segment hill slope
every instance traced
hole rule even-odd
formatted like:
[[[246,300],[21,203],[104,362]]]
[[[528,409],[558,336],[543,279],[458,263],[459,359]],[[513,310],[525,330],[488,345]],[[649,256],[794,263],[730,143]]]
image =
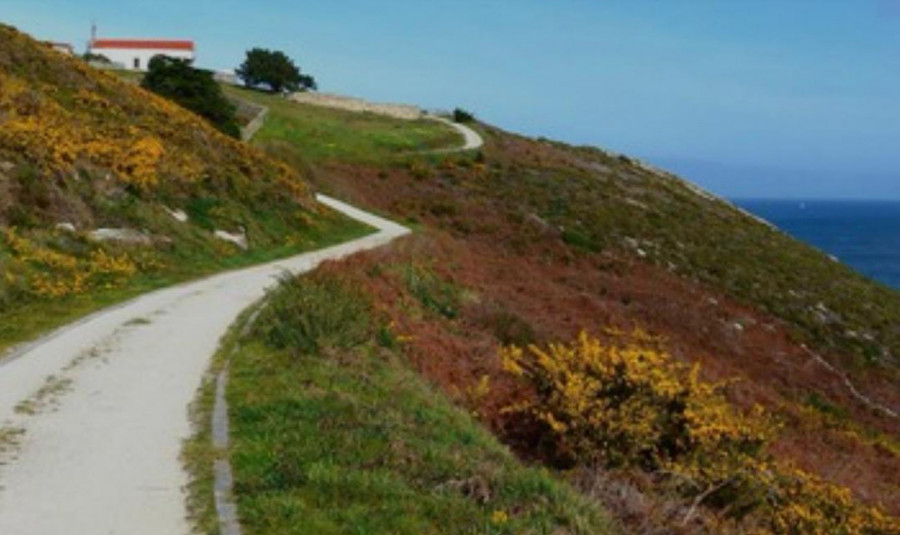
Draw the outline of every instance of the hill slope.
[[[594,472],[560,451],[556,432],[539,422],[525,423],[507,410],[541,393],[507,372],[500,357],[502,346],[570,342],[583,330],[600,336],[611,328],[626,332],[639,328],[654,336],[663,351],[681,362],[701,364],[702,380],[731,382],[725,390],[729,404],[741,411],[760,405],[777,428],[759,457],[784,468],[782,481],[808,490],[807,472],[825,481],[817,497],[799,492],[786,502],[807,513],[850,489],[854,500],[900,514],[900,467],[898,363],[900,352],[900,296],[679,178],[626,157],[598,150],[524,138],[482,125],[488,144],[479,154],[395,157],[378,162],[303,157],[308,148],[264,145],[305,170],[318,187],[415,225],[422,231],[399,246],[344,263],[339,271],[368,292],[391,326],[409,364],[479,418],[523,457],[577,470],[579,485],[602,500],[632,528],[665,531],[686,518],[684,530],[710,531],[759,506],[757,525],[776,525],[776,489],[758,503],[724,507],[733,486],[711,487],[712,498],[697,491],[688,501],[658,473],[632,469]],[[702,522],[690,504],[701,496],[712,504]]]
[[[316,207],[299,173],[266,157],[262,152],[222,135],[198,117],[165,100],[54,51],[10,27],[0,26],[0,270],[4,275],[0,283],[0,348],[56,322],[63,316],[94,307],[105,299],[98,290],[125,293],[221,268],[297,250],[364,229]]]
[[[242,531],[249,534],[363,533],[392,535],[432,533],[453,534],[501,534],[524,533],[586,534],[618,533],[602,509],[541,468],[524,466],[468,414],[437,393],[398,356],[399,345],[390,342],[391,335],[359,288],[347,284],[341,275],[325,266],[315,274],[288,282],[270,294],[265,307],[245,314],[246,321],[237,323],[217,359],[229,368],[227,395],[231,419],[229,456],[234,468],[234,487]],[[194,484],[197,519],[203,533],[218,533],[207,479],[211,452],[206,431],[190,447],[188,457],[203,476]],[[213,383],[209,384],[201,402],[203,428],[208,421]]]

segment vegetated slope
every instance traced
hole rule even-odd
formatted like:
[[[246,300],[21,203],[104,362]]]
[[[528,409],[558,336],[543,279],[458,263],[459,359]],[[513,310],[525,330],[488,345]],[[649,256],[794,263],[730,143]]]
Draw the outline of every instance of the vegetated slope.
[[[301,161],[311,165],[324,161],[357,162],[380,164],[418,152],[457,146],[461,144],[461,136],[453,130],[437,122],[423,119],[413,121],[391,118],[371,113],[359,113],[296,103],[276,95],[229,86],[224,86],[225,93],[232,98],[270,107],[272,112],[254,139],[254,143],[286,161],[298,165]],[[312,171],[307,165],[306,172]]]
[[[90,67],[78,59],[58,53],[10,27],[0,25],[0,270],[4,274],[0,281],[0,348],[56,322],[50,318],[94,307],[101,298],[98,290],[134,289],[304,247],[338,232],[359,232],[361,228],[318,211],[298,173],[253,148],[223,136],[203,120],[172,103]],[[249,251],[213,237],[215,229],[246,236]]]
[[[347,283],[335,264],[309,276],[287,281],[271,293],[252,328],[239,335],[240,324],[220,354],[229,367],[230,457],[234,470],[235,494],[243,531],[249,534],[363,533],[393,535],[407,534],[538,533],[600,534],[612,531],[603,510],[542,469],[525,467],[468,414],[434,391],[398,355],[401,343],[359,288]],[[208,459],[196,443],[189,458]],[[200,507],[200,525],[212,512],[209,507]],[[196,503],[211,505],[208,497]]]
[[[796,513],[816,509],[815,500],[838,499],[840,485],[852,489],[853,499],[900,514],[900,469],[898,365],[900,350],[900,296],[682,180],[628,158],[594,149],[530,140],[485,127],[489,144],[476,156],[414,157],[380,166],[333,161],[305,163],[317,184],[343,197],[418,224],[424,231],[392,251],[380,251],[345,267],[374,297],[377,307],[391,315],[409,361],[428,378],[470,409],[524,456],[556,463],[558,440],[544,422],[525,424],[506,409],[536,394],[526,382],[511,376],[501,365],[500,348],[505,345],[570,341],[582,330],[600,335],[611,327],[627,331],[639,327],[662,339],[663,349],[680,361],[702,363],[702,376],[706,381],[738,380],[725,389],[730,404],[747,410],[759,403],[779,429],[766,443],[758,462],[778,462],[781,484],[795,485]],[[670,526],[686,518],[684,529],[709,529],[721,515],[745,514],[721,496],[702,494],[708,490],[732,494],[732,487],[686,490],[657,485],[660,473],[651,471],[649,479],[631,469],[598,475],[586,490],[618,488],[621,492],[597,492],[625,521]],[[811,498],[806,471],[837,485]],[[710,506],[702,528],[690,505],[695,499]],[[754,522],[775,522],[777,507],[769,502],[768,510]],[[783,495],[780,488],[755,505]]]

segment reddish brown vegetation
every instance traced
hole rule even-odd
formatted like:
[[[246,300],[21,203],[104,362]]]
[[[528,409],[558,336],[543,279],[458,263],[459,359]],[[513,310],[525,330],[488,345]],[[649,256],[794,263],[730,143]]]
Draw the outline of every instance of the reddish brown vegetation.
[[[667,339],[667,350],[680,359],[701,362],[709,380],[740,379],[728,392],[730,399],[743,408],[759,402],[782,418],[786,424],[774,449],[776,456],[852,489],[857,498],[869,503],[882,503],[891,514],[900,514],[900,458],[896,444],[900,422],[874,411],[851,395],[842,378],[819,363],[792,338],[789,326],[706,285],[644,261],[626,250],[608,250],[598,253],[576,251],[562,241],[557,230],[535,217],[524,217],[509,210],[507,203],[465,193],[467,181],[484,179],[484,167],[478,163],[461,166],[448,161],[437,170],[408,169],[380,170],[342,165],[319,170],[319,179],[340,196],[393,215],[425,223],[430,229],[393,247],[345,262],[339,269],[356,275],[373,294],[378,305],[394,322],[394,331],[403,338],[405,352],[418,370],[461,402],[469,404],[485,422],[527,458],[541,454],[527,433],[499,411],[524,393],[501,370],[497,354],[500,344],[572,339],[581,329],[597,333],[608,327],[641,328]],[[390,266],[425,265],[462,292],[458,316],[451,319],[421,311],[398,270]],[[506,148],[505,157],[538,160],[544,165],[574,165],[578,162],[545,145],[523,141]],[[888,406],[900,407],[900,390],[882,378],[856,376],[860,389],[871,393]],[[810,408],[809,398],[811,394],[846,413],[843,417],[832,417]],[[491,389],[482,393],[477,386],[487,375]]]

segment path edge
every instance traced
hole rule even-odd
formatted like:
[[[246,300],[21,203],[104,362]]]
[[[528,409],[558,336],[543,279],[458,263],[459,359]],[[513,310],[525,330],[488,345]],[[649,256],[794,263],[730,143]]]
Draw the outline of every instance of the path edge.
[[[234,472],[229,460],[230,434],[229,410],[226,396],[231,360],[242,349],[242,342],[249,334],[252,327],[265,307],[265,298],[249,307],[243,314],[249,314],[242,326],[239,319],[232,328],[240,324],[240,330],[229,347],[225,341],[219,351],[225,351],[223,360],[218,363],[214,361],[212,371],[214,376],[215,390],[213,403],[208,422],[212,450],[215,454],[212,469],[213,480],[212,484],[213,504],[220,535],[243,535],[234,493]],[[316,194],[317,201],[351,218],[376,228],[381,238],[376,247],[387,245],[396,239],[411,233],[408,228],[387,219],[375,215],[328,196]],[[361,252],[370,248],[363,248],[354,252]],[[317,262],[309,272],[318,267]],[[191,479],[195,478],[197,474],[190,474]],[[227,333],[222,341],[228,340]],[[304,273],[293,273],[298,276]]]

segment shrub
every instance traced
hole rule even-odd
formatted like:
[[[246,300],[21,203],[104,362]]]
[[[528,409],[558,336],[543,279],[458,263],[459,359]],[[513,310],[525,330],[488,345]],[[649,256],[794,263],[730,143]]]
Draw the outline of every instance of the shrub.
[[[137,267],[132,259],[126,254],[116,256],[108,253],[102,249],[95,249],[85,258],[80,258],[71,254],[54,250],[44,245],[32,241],[18,234],[15,229],[6,228],[0,232],[0,237],[9,251],[8,266],[4,268],[5,276],[0,285],[23,289],[29,294],[41,298],[57,298],[84,293],[95,288],[113,288],[126,282],[136,274]]]
[[[278,349],[289,349],[305,354],[314,353],[326,347],[350,348],[364,343],[371,338],[371,304],[361,299],[362,293],[351,288],[348,283],[337,279],[318,280],[298,277],[284,277],[277,288],[269,294],[266,308],[262,312],[255,328],[269,346]]]
[[[849,490],[823,481],[814,475],[795,469],[778,471],[772,477],[776,478],[769,486],[770,491],[764,533],[787,534],[818,534],[822,533],[846,535],[884,535],[900,533],[900,520],[887,516],[878,508],[864,506],[855,502]],[[761,473],[760,477],[766,477],[766,473]]]
[[[670,481],[678,491],[693,501],[686,520],[700,503],[718,510],[734,521],[745,521],[755,534],[877,534],[900,533],[900,521],[883,514],[879,509],[856,503],[848,490],[801,471],[776,464],[764,449],[777,427],[758,406],[747,415],[735,409],[721,393],[725,383],[711,384],[699,379],[700,366],[687,367],[662,350],[658,341],[638,331],[628,334],[611,332],[601,339],[582,333],[573,344],[551,344],[547,349],[510,347],[500,353],[505,370],[528,381],[534,392],[533,400],[508,408],[508,412],[522,413],[535,420],[555,445],[558,455],[569,457],[577,464],[638,468]]]
[[[453,110],[453,120],[459,123],[470,123],[475,120],[475,115],[472,113],[461,108],[457,108]]]
[[[474,114],[466,110],[459,108],[455,108],[452,115],[454,121],[459,123],[463,123],[474,122],[475,118]]]
[[[160,159],[164,156],[165,150],[161,142],[153,137],[146,137],[137,141],[130,149],[122,160],[116,164],[116,169],[126,183],[133,185],[142,190],[148,190],[158,185],[158,169]]]
[[[236,138],[240,138],[240,131],[236,117],[235,108],[225,97],[220,86],[215,81],[211,71],[193,68],[188,60],[173,58],[160,55],[151,59],[148,71],[141,83],[142,87],[171,100],[206,119],[222,132]]]
[[[215,114],[209,115],[185,101],[173,102],[174,94],[183,94],[204,106],[225,110],[230,103],[218,98],[209,99],[210,91],[220,91],[210,75],[170,59],[158,58],[154,65],[163,65],[166,76],[157,79],[153,71],[143,80],[168,98],[151,94],[108,74],[92,69],[80,62],[71,62],[9,28],[0,26],[0,147],[6,158],[16,154],[22,186],[11,191],[18,201],[8,210],[5,221],[21,225],[35,225],[43,219],[35,206],[51,204],[50,191],[63,183],[49,180],[50,175],[60,178],[75,176],[76,168],[89,169],[94,176],[104,176],[101,171],[113,171],[116,178],[135,189],[182,194],[186,189],[219,190],[224,181],[209,181],[210,177],[235,177],[238,181],[236,189],[259,192],[256,203],[305,201],[309,198],[297,173],[264,157],[262,153],[246,145],[228,142],[211,123],[218,122]],[[170,74],[189,71],[188,82]]]
[[[689,456],[704,457],[726,464],[725,453],[737,456],[756,453],[771,435],[771,427],[760,418],[742,415],[732,408],[720,391],[723,385],[703,383],[699,378],[699,366],[687,367],[656,347],[653,339],[640,331],[629,334],[610,333],[609,340],[594,338],[583,332],[573,345],[552,344],[545,350],[533,346],[527,351],[514,346],[504,350],[502,356],[504,368],[515,375],[526,378],[535,388],[537,400],[515,409],[529,413],[547,426],[556,437],[558,451],[584,461],[599,462],[609,466],[637,465],[650,469],[658,469]]]

